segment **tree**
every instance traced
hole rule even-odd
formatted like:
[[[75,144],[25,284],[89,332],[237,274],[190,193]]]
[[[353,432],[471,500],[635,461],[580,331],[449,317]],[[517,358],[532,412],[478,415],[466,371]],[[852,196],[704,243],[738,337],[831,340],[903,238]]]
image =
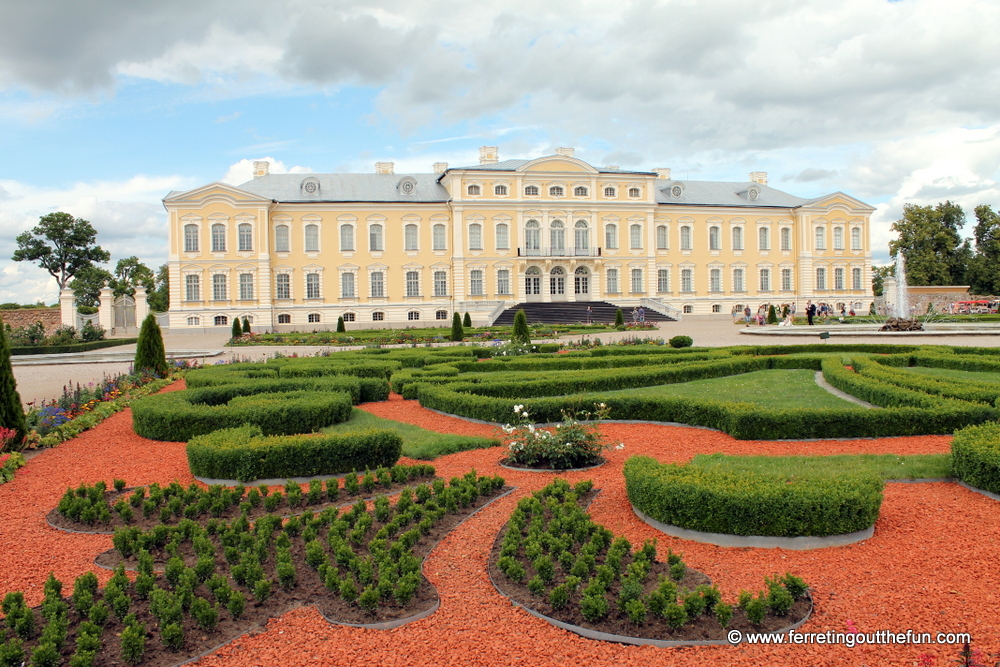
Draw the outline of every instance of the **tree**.
[[[464,341],[464,332],[461,317],[457,311],[453,315],[452,326],[450,336],[450,341]]]
[[[905,259],[907,283],[913,285],[964,285],[968,265],[973,253],[968,239],[963,241],[959,231],[965,224],[965,214],[961,207],[947,200],[933,207],[904,204],[904,217],[892,224],[891,229],[899,234],[898,238],[890,242],[890,254],[895,259],[901,251]]]
[[[245,335],[251,333],[251,329],[249,321],[247,316],[244,316],[242,322],[242,331]]]
[[[463,327],[472,328],[472,321],[470,313],[466,312],[464,316],[463,323]]]
[[[345,333],[346,329],[344,321],[343,316],[338,316],[337,326],[336,331],[339,333]]]
[[[133,366],[136,372],[147,371],[154,373],[162,377],[166,375],[168,368],[161,331],[154,315],[151,313],[146,316],[142,323],[137,344],[136,353]]]
[[[4,325],[0,322],[0,427],[13,430],[15,434],[6,446],[13,449],[19,446],[27,432],[25,417],[19,394],[16,387],[16,380],[12,371],[10,346],[4,330]]]
[[[530,329],[529,331],[525,310],[519,309],[516,314],[514,320],[512,336],[512,341],[519,342],[527,345],[531,345]]]
[[[624,316],[622,308],[616,309],[614,326],[617,327],[624,326]]]
[[[976,248],[974,257],[970,263],[968,277],[971,293],[978,295],[1000,295],[1000,245],[1000,213],[994,212],[990,205],[979,205],[975,210],[977,221],[974,231],[974,235]]]
[[[878,267],[873,267],[872,276],[872,287],[874,296],[883,296],[883,287],[885,279],[894,275],[895,271],[895,264]]]
[[[168,264],[163,264],[159,268],[156,274],[153,290],[148,295],[148,304],[151,311],[156,312],[167,312],[170,306],[169,293],[169,279]]]
[[[243,332],[240,320],[238,316],[233,318],[231,333],[232,338],[237,338],[241,337]]]
[[[113,280],[114,276],[107,270],[95,265],[91,265],[81,268],[69,284],[69,288],[74,290],[77,307],[96,308],[100,306],[100,290]]]
[[[770,304],[768,308],[767,321],[768,324],[778,324],[777,312],[773,304]]]
[[[82,269],[97,262],[107,262],[110,258],[110,254],[95,243],[97,233],[88,221],[74,217],[68,213],[56,212],[41,217],[38,225],[31,230],[15,237],[18,248],[13,255],[12,260],[38,262],[39,266],[49,272],[56,280],[60,290],[64,289],[72,278]]]
[[[140,286],[144,287],[148,293],[153,292],[155,279],[153,272],[135,256],[118,260],[114,273],[115,275],[109,285],[113,288],[115,297],[125,295],[134,296],[136,288]]]

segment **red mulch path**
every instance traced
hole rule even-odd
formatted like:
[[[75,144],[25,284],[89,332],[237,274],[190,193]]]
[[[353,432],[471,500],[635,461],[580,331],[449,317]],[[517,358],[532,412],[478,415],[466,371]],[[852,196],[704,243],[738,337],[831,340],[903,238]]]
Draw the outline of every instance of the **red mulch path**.
[[[743,588],[758,590],[765,575],[790,571],[804,577],[812,587],[817,609],[801,632],[844,631],[849,618],[860,631],[971,632],[975,649],[1000,652],[1000,504],[951,483],[889,484],[873,539],[851,546],[802,552],[764,549],[726,549],[660,535],[634,517],[625,498],[621,468],[627,457],[642,453],[666,461],[683,461],[698,453],[758,454],[929,453],[948,451],[950,438],[941,436],[808,442],[736,441],[727,435],[703,429],[652,425],[606,424],[602,429],[615,442],[625,442],[625,449],[608,451],[608,464],[594,470],[563,475],[572,482],[591,478],[602,491],[590,509],[594,518],[637,543],[656,536],[662,558],[669,547],[684,554],[687,564],[711,576],[730,600]],[[916,665],[921,654],[930,654],[941,667],[957,656],[959,646],[754,646],[663,649],[596,642],[559,630],[515,608],[492,588],[485,573],[491,543],[520,496],[546,485],[555,475],[512,471],[497,466],[504,452],[499,448],[454,454],[434,461],[440,476],[451,477],[475,467],[480,474],[500,474],[519,489],[464,523],[432,553],[424,569],[443,599],[434,615],[390,632],[329,625],[312,608],[297,609],[271,621],[266,632],[244,636],[196,663],[200,666],[236,667],[262,665],[509,665],[513,666],[618,665]],[[128,410],[83,435],[37,457],[0,488],[0,594],[21,588],[33,604],[40,602],[42,585],[50,569],[66,583],[92,567],[92,558],[110,546],[110,536],[71,535],[48,527],[44,518],[68,486],[120,477],[132,484],[190,482],[182,443],[160,443],[138,437],[131,430]],[[444,432],[493,435],[494,428],[440,415],[393,395],[389,402],[363,405],[369,412]],[[97,571],[103,583],[110,573]]]

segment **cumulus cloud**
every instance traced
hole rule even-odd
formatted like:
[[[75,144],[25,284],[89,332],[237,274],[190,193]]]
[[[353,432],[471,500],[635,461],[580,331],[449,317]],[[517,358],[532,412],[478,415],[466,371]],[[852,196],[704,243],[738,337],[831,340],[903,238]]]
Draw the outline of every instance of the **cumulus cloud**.
[[[312,169],[302,166],[287,167],[282,161],[269,157],[263,157],[252,159],[243,159],[231,165],[220,181],[232,185],[239,185],[254,179],[254,161],[265,161],[269,163],[269,173],[275,174],[296,173],[312,173]]]

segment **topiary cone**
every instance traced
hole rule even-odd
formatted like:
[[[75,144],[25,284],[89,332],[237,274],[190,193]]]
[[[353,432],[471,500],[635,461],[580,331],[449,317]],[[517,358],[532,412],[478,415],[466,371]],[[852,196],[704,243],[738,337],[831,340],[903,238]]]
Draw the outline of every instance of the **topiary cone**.
[[[160,328],[157,323],[154,315],[150,313],[143,321],[138,340],[134,362],[134,370],[138,372],[148,370],[162,377],[166,375],[168,368],[165,353],[165,349]]]
[[[243,334],[242,329],[239,317],[234,317],[232,327],[232,332],[231,334],[232,338],[238,338]]]
[[[464,341],[464,331],[460,315],[456,311],[453,315],[452,326],[450,337],[450,341]]]
[[[11,361],[11,349],[4,330],[4,325],[0,321],[0,427],[11,429],[16,432],[13,438],[7,445],[8,449],[17,450],[27,433],[25,417],[12,368]]]
[[[525,310],[519,309],[515,316],[513,325],[512,340],[526,344],[531,344],[530,332],[528,325]]]

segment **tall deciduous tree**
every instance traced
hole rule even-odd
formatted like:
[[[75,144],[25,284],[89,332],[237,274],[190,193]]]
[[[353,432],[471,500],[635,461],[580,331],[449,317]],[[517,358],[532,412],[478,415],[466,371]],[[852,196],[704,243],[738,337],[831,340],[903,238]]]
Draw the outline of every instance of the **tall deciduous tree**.
[[[134,296],[136,287],[143,286],[149,294],[154,288],[155,277],[151,269],[144,264],[135,256],[119,259],[115,268],[114,277],[110,283],[116,297],[124,295]]]
[[[156,276],[153,290],[148,297],[148,302],[150,310],[154,312],[164,312],[168,311],[170,306],[169,293],[169,278],[168,265],[164,264],[159,267]]]
[[[963,240],[959,231],[965,224],[965,214],[960,206],[948,200],[933,207],[904,204],[904,217],[892,224],[891,229],[899,234],[898,238],[890,242],[890,253],[894,259],[901,252],[905,258],[907,282],[913,285],[960,285],[964,283],[969,262],[972,256],[972,249],[968,240]]]
[[[884,288],[884,280],[894,274],[895,270],[895,265],[890,265],[877,267],[873,267],[872,276],[872,280],[873,296],[882,296]]]
[[[1000,295],[1000,213],[994,212],[990,205],[981,205],[976,207],[975,212],[977,223],[974,230],[974,235],[976,247],[974,257],[970,263],[968,276],[971,293],[979,295]]]
[[[0,427],[15,430],[15,435],[7,446],[12,448],[18,449],[27,431],[25,417],[19,394],[16,387],[16,380],[12,371],[10,346],[4,330],[4,325],[0,322]]]
[[[111,255],[96,244],[96,232],[89,222],[64,212],[56,212],[41,217],[38,225],[31,230],[16,236],[17,249],[11,258],[15,261],[29,261],[36,262],[56,279],[59,289],[64,289],[72,278],[84,267],[92,266],[96,262],[107,262]]]
[[[93,308],[100,307],[100,290],[114,279],[113,275],[105,269],[94,265],[90,265],[79,270],[73,280],[69,283],[69,287],[74,290],[77,305]]]

